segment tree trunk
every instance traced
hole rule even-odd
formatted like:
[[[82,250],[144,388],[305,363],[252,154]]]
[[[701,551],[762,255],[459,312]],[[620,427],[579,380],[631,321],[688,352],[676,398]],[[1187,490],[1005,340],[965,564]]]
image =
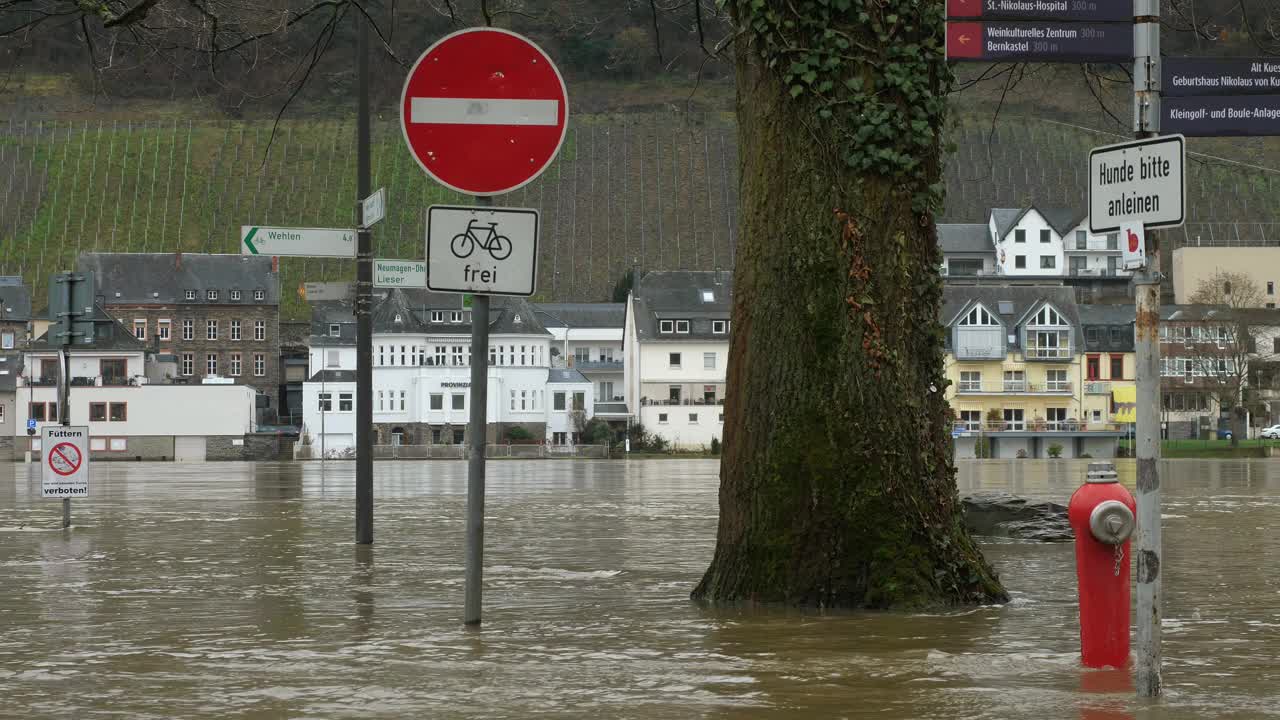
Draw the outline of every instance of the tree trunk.
[[[875,16],[867,23],[853,10],[794,29],[759,21],[767,12],[787,18],[791,2],[768,0],[763,11],[742,0],[732,7],[743,33],[736,41],[742,223],[736,262],[717,544],[713,561],[692,597],[711,603],[755,602],[828,607],[902,608],[1008,599],[962,523],[948,423],[953,414],[944,399],[943,334],[938,321],[942,290],[933,203],[919,204],[923,194],[941,180],[940,142],[948,77],[941,51],[942,4],[892,0],[857,5]],[[832,36],[855,39],[843,55],[864,53],[863,45],[882,53],[834,71],[860,80],[871,93],[851,95],[859,118],[871,117],[877,102],[911,121],[930,98],[910,97],[903,85],[925,86],[934,100],[928,140],[895,169],[865,161],[886,148],[905,157],[906,140],[889,132],[862,133],[862,123],[839,113],[845,105],[825,99],[819,85],[837,99],[846,82],[825,86],[822,73],[799,81],[787,54]],[[937,42],[913,83],[884,79],[894,67],[894,49],[931,37]],[[793,34],[780,46],[770,33],[782,27]],[[897,117],[881,117],[879,129],[891,128]],[[900,31],[881,32],[891,20]]]

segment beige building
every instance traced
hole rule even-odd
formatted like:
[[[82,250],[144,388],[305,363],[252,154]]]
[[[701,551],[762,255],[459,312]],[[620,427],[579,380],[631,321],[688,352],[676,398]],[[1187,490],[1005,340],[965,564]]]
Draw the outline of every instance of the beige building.
[[[1207,247],[1190,246],[1177,248],[1173,252],[1173,264],[1172,277],[1176,305],[1191,304],[1191,297],[1204,280],[1219,272],[1240,273],[1252,278],[1262,292],[1263,297],[1262,306],[1274,308],[1277,302],[1277,287],[1280,283],[1280,246],[1262,247]]]

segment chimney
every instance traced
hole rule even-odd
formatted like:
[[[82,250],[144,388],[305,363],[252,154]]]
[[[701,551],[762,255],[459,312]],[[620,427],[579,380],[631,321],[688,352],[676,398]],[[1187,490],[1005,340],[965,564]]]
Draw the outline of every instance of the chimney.
[[[183,252],[179,251],[175,253],[175,269],[181,270],[182,265],[182,253]]]
[[[271,261],[271,272],[276,275],[279,271],[279,256],[272,256]]]

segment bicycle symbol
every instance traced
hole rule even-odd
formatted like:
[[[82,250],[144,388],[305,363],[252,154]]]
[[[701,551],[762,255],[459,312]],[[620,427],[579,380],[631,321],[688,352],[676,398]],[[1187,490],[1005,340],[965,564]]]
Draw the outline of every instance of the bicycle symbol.
[[[477,237],[476,230],[484,232],[484,225],[478,221],[473,219],[469,222],[465,231],[457,235],[452,239],[450,248],[455,257],[462,259],[469,257],[474,251],[477,245],[488,252],[494,260],[500,261],[505,259],[511,254],[513,247],[511,240],[506,236],[498,234],[496,222],[487,224],[487,234],[483,240]]]

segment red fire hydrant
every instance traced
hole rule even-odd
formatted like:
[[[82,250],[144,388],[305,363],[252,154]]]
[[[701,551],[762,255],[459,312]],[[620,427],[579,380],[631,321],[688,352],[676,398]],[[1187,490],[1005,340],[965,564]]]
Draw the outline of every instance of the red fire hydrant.
[[[1107,463],[1090,463],[1086,483],[1074,493],[1069,502],[1068,515],[1075,537],[1079,601],[1082,662],[1087,667],[1123,667],[1128,663],[1130,644],[1130,538],[1136,527],[1136,505],[1132,494],[1119,484],[1114,465]]]

